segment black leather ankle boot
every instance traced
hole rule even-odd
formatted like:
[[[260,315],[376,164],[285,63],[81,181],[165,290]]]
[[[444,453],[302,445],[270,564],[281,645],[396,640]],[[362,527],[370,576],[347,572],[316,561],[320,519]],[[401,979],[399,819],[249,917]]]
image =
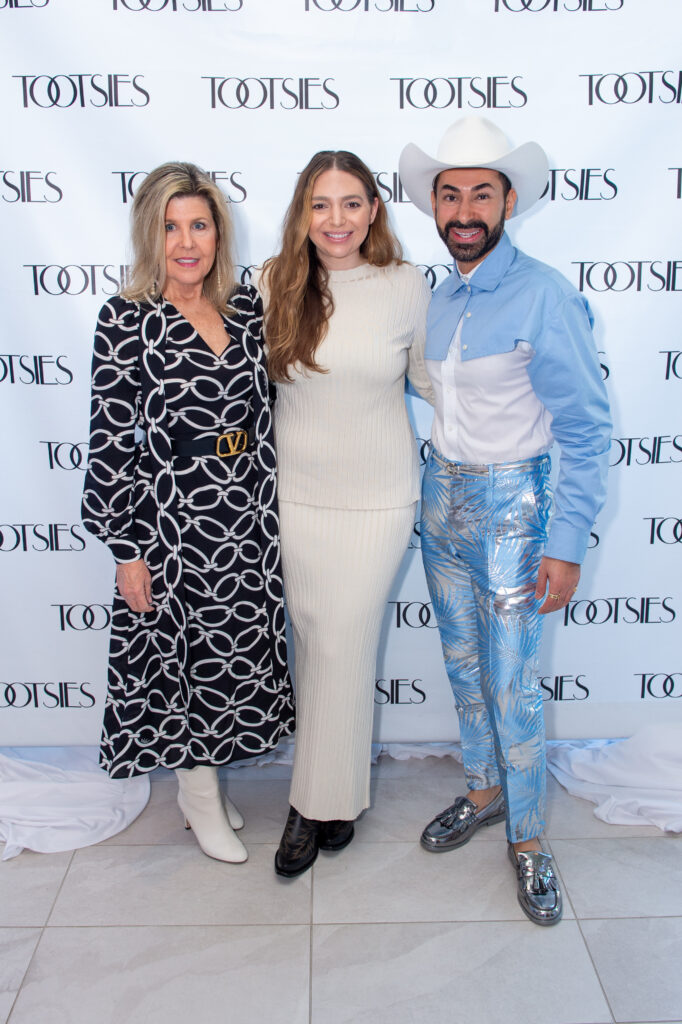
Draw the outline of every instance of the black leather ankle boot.
[[[278,875],[290,878],[297,876],[309,868],[314,862],[317,857],[319,849],[319,837],[320,821],[305,818],[291,806],[280,844],[275,856],[275,870]]]
[[[338,820],[332,820],[319,822],[319,848],[325,851],[339,851],[344,848],[350,843],[354,836],[354,821]]]

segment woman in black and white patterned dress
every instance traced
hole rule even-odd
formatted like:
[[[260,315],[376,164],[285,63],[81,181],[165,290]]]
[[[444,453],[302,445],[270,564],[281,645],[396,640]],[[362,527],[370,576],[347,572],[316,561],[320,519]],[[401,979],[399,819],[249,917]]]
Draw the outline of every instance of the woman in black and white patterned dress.
[[[83,497],[83,521],[87,529],[109,546],[117,564],[108,682],[100,761],[112,777],[128,777],[163,767],[177,769],[180,806],[204,853],[221,860],[243,862],[248,854],[233,830],[244,823],[237,809],[220,795],[216,767],[272,749],[294,726],[293,698],[286,659],[270,393],[262,346],[262,308],[252,286],[235,287],[229,253],[230,227],[225,199],[210,178],[191,164],[161,165],[146,178],[136,194],[132,214],[134,262],[129,286],[102,307],[97,324],[93,361],[90,456]]]

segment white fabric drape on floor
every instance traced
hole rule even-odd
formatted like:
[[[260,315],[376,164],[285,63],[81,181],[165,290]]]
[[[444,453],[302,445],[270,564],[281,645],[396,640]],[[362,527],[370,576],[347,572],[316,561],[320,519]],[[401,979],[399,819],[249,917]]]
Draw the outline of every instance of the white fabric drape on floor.
[[[682,833],[682,724],[646,725],[628,739],[608,741],[551,742],[548,746],[548,769],[571,794],[597,803],[594,813],[599,819],[612,824],[644,825],[652,824],[663,830]]]
[[[593,814],[607,823],[627,825],[653,825],[665,831],[682,832],[682,723],[644,726],[628,739],[601,740],[549,741],[547,745],[547,769],[570,794],[597,804]],[[390,743],[381,747],[381,752],[400,760],[410,757],[449,756],[462,761],[460,744],[437,743],[407,744]]]
[[[6,840],[2,860],[17,856],[25,848],[38,852],[62,852],[97,843],[123,830],[142,812],[149,799],[150,783],[148,775],[126,780],[112,780],[98,765],[98,749],[89,747],[36,748],[6,748],[0,755],[0,839]]]
[[[111,780],[98,766],[98,749],[93,747],[35,748],[5,748],[0,754],[0,839],[6,842],[2,860],[13,858],[25,848],[38,852],[59,852],[94,844],[122,831],[141,813],[148,801],[150,789],[149,775],[126,780]],[[596,803],[595,816],[611,824],[654,825],[663,830],[682,833],[682,724],[646,726],[626,740],[552,741],[547,748],[548,769],[571,794]],[[372,761],[381,753],[400,760],[411,757],[450,756],[461,762],[460,744],[438,743],[373,744]],[[293,744],[288,740],[267,756],[247,762],[291,764]]]

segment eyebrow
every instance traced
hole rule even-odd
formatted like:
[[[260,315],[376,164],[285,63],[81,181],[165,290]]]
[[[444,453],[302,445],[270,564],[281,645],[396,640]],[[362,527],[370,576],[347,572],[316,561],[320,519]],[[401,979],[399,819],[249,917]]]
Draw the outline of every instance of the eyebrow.
[[[476,191],[487,188],[490,189],[495,187],[489,181],[469,187],[465,187],[463,191]],[[460,192],[463,190],[458,187],[447,183],[441,183],[438,187],[443,190],[448,190],[454,192]]]
[[[350,199],[361,199],[363,198],[361,194],[351,194],[345,196],[339,197],[344,201]],[[324,200],[329,201],[331,197],[320,195],[313,195],[312,198],[313,201],[318,200]]]

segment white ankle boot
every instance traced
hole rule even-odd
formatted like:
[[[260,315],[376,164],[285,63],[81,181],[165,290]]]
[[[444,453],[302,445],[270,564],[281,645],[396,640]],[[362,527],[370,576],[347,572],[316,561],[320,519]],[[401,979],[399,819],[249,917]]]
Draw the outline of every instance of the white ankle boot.
[[[228,819],[220,792],[216,768],[208,766],[199,766],[189,770],[175,770],[179,785],[178,804],[185,817],[186,827],[191,827],[202,851],[208,856],[225,862],[240,863],[246,861],[248,854],[246,849],[234,832]]]

